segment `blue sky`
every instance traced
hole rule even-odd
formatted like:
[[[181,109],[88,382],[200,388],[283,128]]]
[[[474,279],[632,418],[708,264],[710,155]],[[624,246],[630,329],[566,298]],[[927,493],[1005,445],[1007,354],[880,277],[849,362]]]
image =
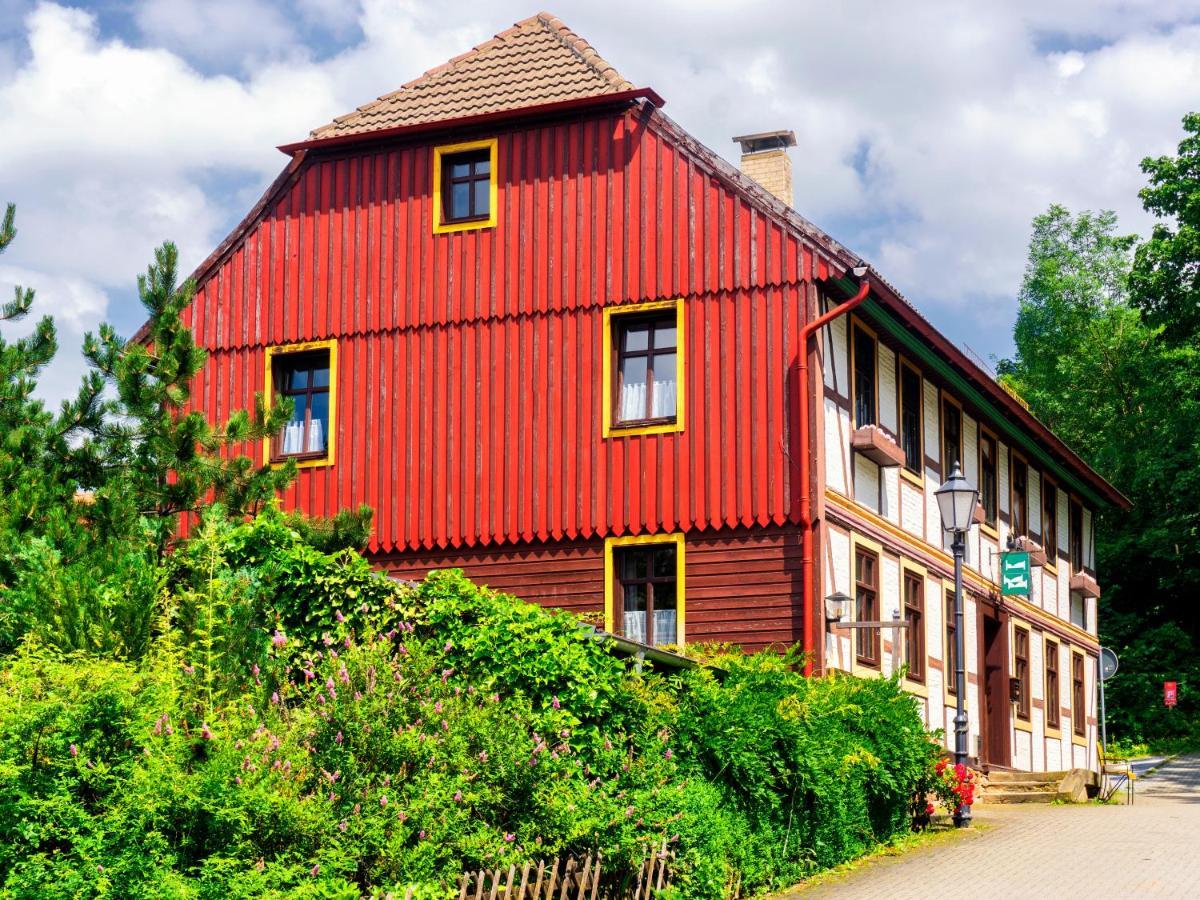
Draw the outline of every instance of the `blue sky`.
[[[793,152],[797,210],[874,263],[944,332],[984,357],[1008,354],[1030,219],[1055,201],[1074,209],[1115,209],[1125,231],[1145,232],[1151,223],[1139,207],[1140,158],[1174,150],[1183,114],[1200,106],[1200,10],[1193,1],[1011,0],[1003,4],[770,2],[564,0],[551,8],[633,82],[653,86],[667,99],[666,113],[735,163],[734,134],[792,127],[800,144]],[[0,262],[0,292],[17,282],[37,287],[41,309],[57,316],[63,350],[46,378],[45,395],[61,397],[76,383],[82,367],[76,351],[83,332],[106,319],[129,333],[141,322],[133,283],[162,239],[175,239],[189,268],[203,259],[241,217],[286,161],[273,147],[402,83],[538,9],[511,1],[435,3],[424,0],[208,0],[114,0],[85,4],[0,0],[0,200],[18,202],[20,237]]]

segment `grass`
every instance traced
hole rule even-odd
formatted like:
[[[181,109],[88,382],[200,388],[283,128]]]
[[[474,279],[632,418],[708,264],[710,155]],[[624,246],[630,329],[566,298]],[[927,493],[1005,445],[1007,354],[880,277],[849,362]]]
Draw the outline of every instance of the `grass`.
[[[935,822],[926,830],[903,835],[886,844],[882,844],[855,859],[825,871],[815,874],[804,881],[773,896],[778,900],[801,893],[813,887],[850,876],[884,859],[902,856],[916,850],[949,842],[965,835],[982,833],[990,827],[976,823],[969,828],[957,829],[948,817],[944,822]]]

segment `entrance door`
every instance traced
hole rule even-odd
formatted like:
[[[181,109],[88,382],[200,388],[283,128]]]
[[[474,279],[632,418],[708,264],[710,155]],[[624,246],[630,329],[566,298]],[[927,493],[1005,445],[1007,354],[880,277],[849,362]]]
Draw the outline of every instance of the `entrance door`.
[[[982,654],[984,668],[981,689],[983,695],[982,740],[982,763],[987,766],[1006,767],[1010,766],[1009,723],[1008,657],[1007,632],[1002,619],[993,611],[985,608],[981,610]]]

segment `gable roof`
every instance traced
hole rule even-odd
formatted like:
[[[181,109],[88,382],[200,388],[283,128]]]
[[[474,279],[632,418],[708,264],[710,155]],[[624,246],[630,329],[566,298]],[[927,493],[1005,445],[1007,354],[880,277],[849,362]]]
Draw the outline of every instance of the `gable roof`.
[[[407,83],[399,89],[311,131],[311,141],[546,105],[552,103],[623,93],[635,89],[590,44],[549,13],[543,12],[518,22],[486,42]]]

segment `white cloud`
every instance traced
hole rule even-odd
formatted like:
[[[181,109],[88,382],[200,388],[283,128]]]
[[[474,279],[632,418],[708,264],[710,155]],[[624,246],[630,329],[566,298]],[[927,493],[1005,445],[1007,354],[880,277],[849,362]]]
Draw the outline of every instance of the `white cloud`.
[[[1173,151],[1182,115],[1198,103],[1200,36],[1192,4],[1179,0],[1140,4],[1121,0],[1024,1],[1012,4],[750,3],[561,0],[555,11],[634,82],[653,86],[669,101],[666,112],[716,150],[735,160],[734,134],[786,127],[796,129],[795,174],[797,209],[871,259],[950,335],[974,333],[982,351],[1006,349],[1031,217],[1056,200],[1074,208],[1116,208],[1127,231],[1148,225],[1137,200],[1142,156]],[[0,200],[17,200],[22,235],[6,257],[75,330],[94,326],[102,314],[136,319],[133,280],[161,239],[174,238],[189,265],[205,257],[285,162],[274,147],[409,80],[534,11],[523,1],[458,3],[452,16],[432,0],[299,0],[298,5],[268,0],[141,0],[125,8],[142,41],[118,38],[111,21],[80,10],[43,2],[25,18],[17,51],[0,38]],[[21,9],[21,0],[0,0],[0,9]]]

